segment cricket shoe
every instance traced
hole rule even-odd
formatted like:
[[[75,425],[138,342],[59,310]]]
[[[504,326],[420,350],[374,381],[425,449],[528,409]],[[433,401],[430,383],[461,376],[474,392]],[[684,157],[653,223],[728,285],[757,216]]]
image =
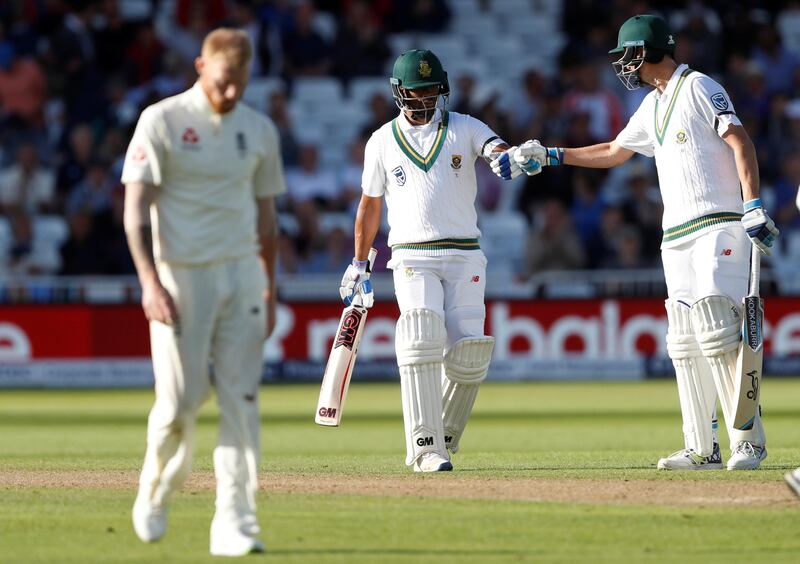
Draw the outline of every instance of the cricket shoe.
[[[714,442],[712,454],[706,457],[701,456],[694,450],[689,448],[678,451],[658,461],[657,468],[663,470],[715,470],[723,468],[719,444]]]
[[[450,460],[435,452],[428,452],[421,455],[414,464],[413,468],[414,472],[428,472],[451,471],[453,470],[453,466]]]
[[[158,507],[152,505],[147,497],[139,494],[133,506],[132,519],[134,530],[140,540],[147,543],[156,542],[164,536],[167,528],[167,511],[165,507]]]
[[[734,448],[727,464],[727,470],[754,470],[759,468],[760,464],[767,456],[767,451],[765,447],[757,446],[747,441],[739,441]]]
[[[244,556],[250,554],[265,552],[265,547],[262,541],[254,536],[241,529],[246,527],[239,527],[234,524],[213,520],[210,533],[210,554],[213,556],[222,556],[233,557]]]
[[[788,486],[789,486],[796,495],[800,496],[800,468],[798,468],[793,471],[788,473],[784,476]]]

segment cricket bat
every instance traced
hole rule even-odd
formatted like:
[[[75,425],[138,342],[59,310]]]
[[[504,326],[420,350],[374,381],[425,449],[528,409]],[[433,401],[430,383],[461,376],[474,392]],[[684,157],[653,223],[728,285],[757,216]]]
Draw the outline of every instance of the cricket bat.
[[[335,427],[339,426],[361,338],[363,333],[368,311],[361,303],[361,296],[357,293],[353,299],[353,303],[343,310],[323,377],[315,418],[315,422],[320,425]],[[368,254],[368,272],[372,271],[377,252],[373,247]]]
[[[752,429],[755,417],[759,409],[759,400],[762,376],[763,352],[763,337],[762,333],[763,317],[763,299],[759,296],[760,274],[760,253],[754,244],[751,253],[751,269],[749,293],[744,299],[742,321],[742,345],[738,354],[734,399],[737,403],[734,414],[733,426],[740,430],[748,430]]]

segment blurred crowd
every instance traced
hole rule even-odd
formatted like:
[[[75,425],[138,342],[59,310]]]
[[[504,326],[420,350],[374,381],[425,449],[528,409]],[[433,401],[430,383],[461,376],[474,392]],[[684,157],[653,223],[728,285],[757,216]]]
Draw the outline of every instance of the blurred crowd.
[[[455,34],[466,6],[480,17],[493,11],[492,0],[317,0],[13,0],[0,3],[0,237],[8,242],[0,262],[0,272],[15,274],[133,274],[122,226],[123,188],[119,181],[123,156],[140,111],[147,105],[188,88],[194,80],[193,60],[207,31],[222,24],[245,28],[256,46],[252,77],[276,79],[283,87],[270,89],[262,105],[279,127],[289,192],[279,203],[281,218],[280,271],[287,273],[341,272],[352,256],[352,217],[359,197],[364,145],[371,132],[397,114],[388,87],[365,98],[357,129],[339,161],[327,160],[325,142],[304,138],[292,108],[294,83],[308,77],[336,77],[345,90],[362,76],[386,79],[397,50],[391,39],[396,34]],[[559,34],[565,39],[556,60],[522,69],[515,82],[496,81],[461,64],[451,75],[451,109],[479,117],[513,145],[533,137],[550,146],[578,146],[610,140],[621,130],[647,90],[628,93],[614,76],[606,51],[616,44],[617,27],[634,13],[661,12],[676,32],[677,60],[718,79],[726,88],[757,147],[764,197],[783,234],[800,233],[800,217],[794,203],[800,179],[800,2],[676,2],[554,0],[559,6]],[[634,158],[627,166],[609,172],[563,167],[507,185],[493,176],[485,162],[477,162],[480,213],[485,219],[494,216],[520,218],[517,246],[521,260],[511,263],[510,274],[522,280],[546,270],[644,268],[658,266],[662,208],[652,159]],[[520,2],[534,11],[541,1]],[[515,222],[493,222],[507,227]]]

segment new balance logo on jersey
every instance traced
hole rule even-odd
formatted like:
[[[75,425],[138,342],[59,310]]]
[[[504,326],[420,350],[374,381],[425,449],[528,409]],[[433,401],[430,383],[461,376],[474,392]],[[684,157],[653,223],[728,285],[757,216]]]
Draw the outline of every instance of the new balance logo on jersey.
[[[478,275],[476,275],[471,278],[471,282],[476,283],[480,282],[480,276]]]
[[[391,171],[394,176],[398,185],[399,186],[403,186],[406,180],[406,176],[402,166],[398,166]]]
[[[721,256],[731,256],[732,254],[732,249],[723,249],[720,255]]]

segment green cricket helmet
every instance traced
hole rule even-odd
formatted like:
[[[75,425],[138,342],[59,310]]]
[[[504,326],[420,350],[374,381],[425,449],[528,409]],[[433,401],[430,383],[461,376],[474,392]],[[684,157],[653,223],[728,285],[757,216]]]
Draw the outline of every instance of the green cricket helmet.
[[[397,59],[394,64],[390,83],[394,100],[399,109],[419,112],[421,108],[409,107],[408,100],[415,100],[417,104],[421,101],[434,99],[434,110],[425,110],[424,113],[432,116],[440,95],[446,104],[450,91],[448,78],[438,57],[431,50],[419,49],[405,51]],[[439,85],[438,91],[435,95],[418,98],[411,98],[404,95],[404,91],[431,87]]]
[[[658,63],[662,60],[664,55],[673,55],[675,48],[675,40],[665,20],[659,16],[653,15],[638,15],[630,18],[621,26],[619,31],[617,47],[609,51],[609,54],[621,54],[620,58],[612,64],[618,77],[630,91],[643,86],[639,74],[640,69],[643,62]]]

